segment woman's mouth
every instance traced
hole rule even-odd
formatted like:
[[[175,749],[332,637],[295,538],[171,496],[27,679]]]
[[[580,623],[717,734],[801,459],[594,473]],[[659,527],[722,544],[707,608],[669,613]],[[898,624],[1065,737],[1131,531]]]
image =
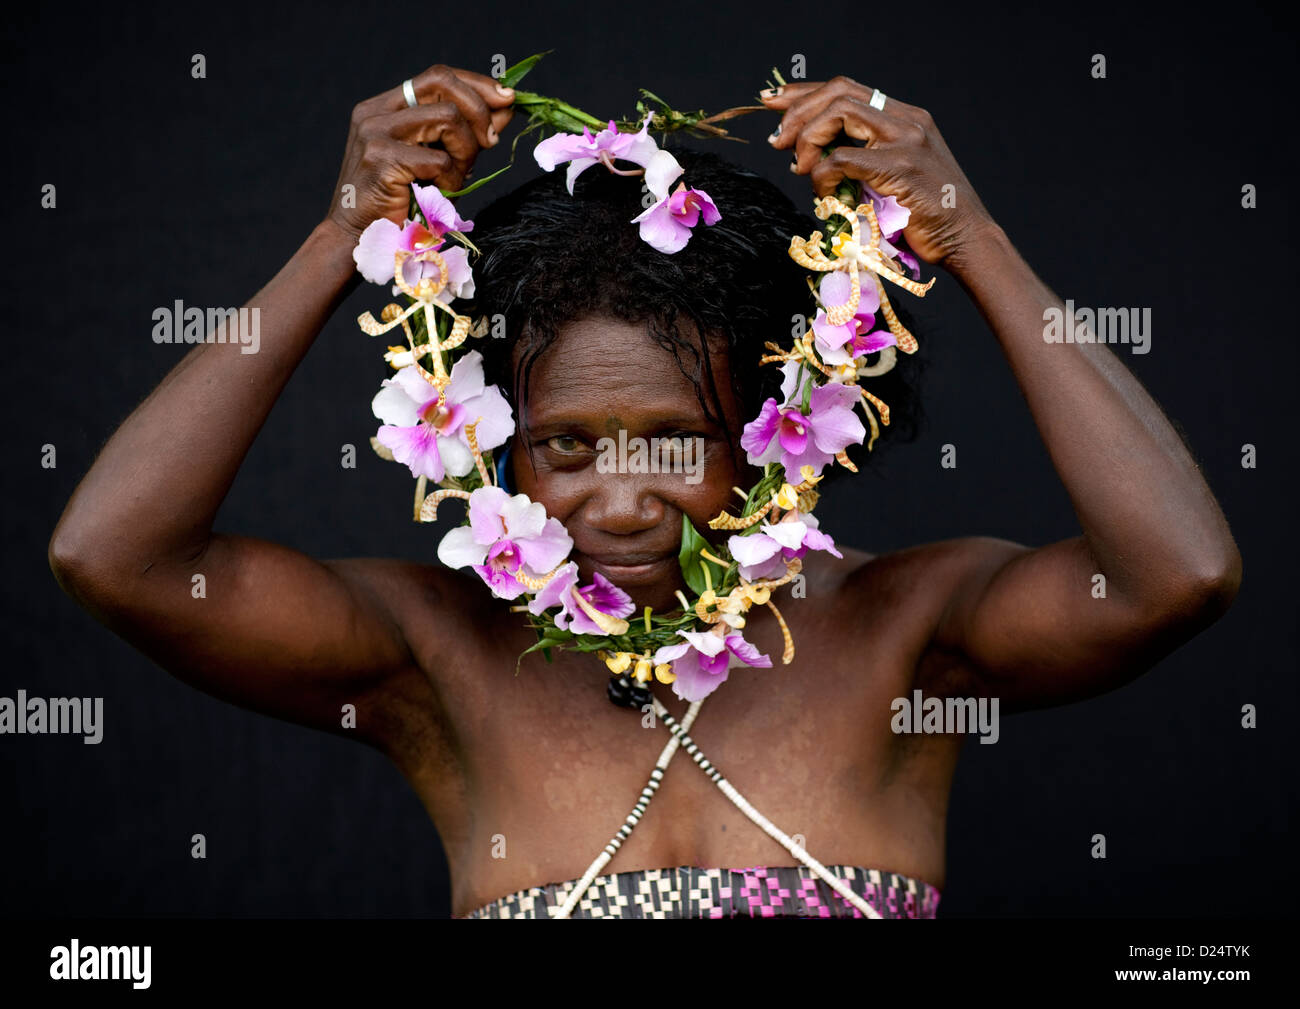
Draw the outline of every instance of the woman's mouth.
[[[675,579],[679,572],[677,554],[665,555],[635,554],[612,555],[594,555],[578,554],[579,568],[587,567],[598,572],[619,587],[655,585],[669,579]]]

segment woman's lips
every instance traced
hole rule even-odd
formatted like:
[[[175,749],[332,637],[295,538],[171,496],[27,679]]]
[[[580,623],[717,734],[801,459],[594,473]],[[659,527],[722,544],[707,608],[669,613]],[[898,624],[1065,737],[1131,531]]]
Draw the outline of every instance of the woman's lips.
[[[673,554],[644,559],[640,555],[618,556],[592,556],[580,554],[580,566],[589,566],[618,586],[654,584],[677,574],[677,556]]]

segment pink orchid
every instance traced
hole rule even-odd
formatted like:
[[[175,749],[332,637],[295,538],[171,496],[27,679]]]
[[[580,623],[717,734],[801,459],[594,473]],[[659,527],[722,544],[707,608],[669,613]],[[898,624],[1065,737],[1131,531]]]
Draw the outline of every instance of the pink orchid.
[[[648,114],[640,131],[634,134],[620,132],[612,119],[606,128],[593,136],[585,126],[582,134],[559,133],[539,143],[534,150],[534,158],[543,171],[550,172],[560,163],[569,162],[566,180],[568,192],[572,196],[576,178],[589,167],[601,163],[616,174],[641,174],[636,171],[619,170],[614,165],[615,159],[639,164],[644,170],[659,147],[647,131],[652,114]]]
[[[815,516],[790,510],[776,524],[762,523],[761,532],[731,536],[727,543],[732,557],[738,562],[740,576],[748,581],[782,577],[786,571],[786,561],[804,557],[809,550],[824,550],[836,557],[842,557],[830,536],[819,531]]]
[[[440,301],[472,297],[475,291],[474,279],[468,260],[467,250],[460,246],[442,247],[441,238],[418,222],[408,221],[402,229],[389,220],[382,218],[371,223],[362,234],[353,252],[354,261],[363,277],[373,283],[386,283],[394,279],[395,254],[399,249],[414,253],[432,249],[438,251],[448,268],[448,284],[437,296]],[[422,278],[438,276],[440,272],[436,263],[408,258],[403,262],[403,279],[412,287]],[[396,287],[393,294],[400,293]]]
[[[820,308],[812,323],[817,351],[827,365],[841,365],[850,363],[854,358],[878,351],[896,343],[896,337],[888,330],[873,330],[876,322],[874,313],[879,307],[879,291],[872,276],[866,271],[860,272],[861,292],[858,308],[854,317],[841,326],[833,326],[827,319],[826,310],[847,303],[851,294],[851,279],[843,271],[835,271],[824,276],[817,294],[825,308]]]
[[[440,252],[448,269],[448,283],[437,296],[437,300],[447,303],[454,298],[469,299],[475,294],[475,282],[468,258],[468,251],[463,247],[456,244],[449,248],[442,248]],[[422,268],[422,276],[430,276],[439,272],[436,264],[426,262],[419,264]],[[404,275],[409,278],[404,263]]]
[[[894,196],[883,196],[870,187],[863,184],[863,196],[871,201],[882,236],[891,240],[897,237],[907,225],[910,219],[910,210],[898,203]],[[864,217],[862,218],[864,229],[868,226]]]
[[[449,231],[467,233],[473,230],[474,222],[460,218],[453,203],[441,193],[437,186],[423,186],[413,183],[412,188],[417,205],[429,229],[440,239]]]
[[[690,239],[694,227],[702,220],[707,227],[722,219],[720,213],[711,198],[703,190],[687,189],[684,183],[679,183],[676,190],[660,198],[657,202],[633,219],[633,223],[639,223],[640,237],[655,249],[666,254],[673,254],[682,249]]]
[[[401,228],[386,218],[376,219],[363,231],[352,254],[359,272],[371,283],[385,283],[394,279],[394,256],[399,249],[414,253],[432,249],[440,252],[449,270],[448,286],[439,295],[439,300],[448,301],[455,297],[471,297],[475,291],[466,251],[463,247],[442,248],[444,236],[449,231],[470,232],[474,222],[461,219],[451,201],[444,197],[436,186],[422,186],[412,183],[412,191],[424,221],[407,220]],[[439,274],[437,264],[407,259],[403,265],[403,278],[412,287],[421,279]]]
[[[371,223],[362,233],[352,254],[358,270],[366,280],[375,283],[385,283],[393,280],[395,264],[394,255],[398,250],[416,252],[438,248],[441,240],[419,222],[409,220],[401,227],[386,218],[379,218]]]
[[[413,476],[424,476],[437,483],[448,474],[459,477],[469,474],[475,467],[464,426],[479,421],[475,431],[479,448],[485,451],[503,444],[515,432],[511,408],[496,386],[484,386],[482,355],[472,350],[455,363],[450,374],[450,383],[442,394],[412,366],[400,368],[393,378],[385,381],[372,403],[372,411],[384,424],[377,433],[377,441],[391,450],[396,461],[407,464]]]
[[[864,184],[863,194],[872,204],[881,232],[880,248],[883,255],[897,259],[912,275],[914,280],[920,278],[919,262],[915,256],[893,244],[899,237],[910,220],[910,209],[903,207],[894,196],[883,196]],[[869,224],[864,216],[860,218],[864,235],[869,230]]]
[[[625,618],[634,612],[636,606],[628,595],[598,572],[593,572],[593,584],[581,588],[577,587],[578,571],[576,563],[570,561],[537,594],[529,605],[529,612],[540,616],[546,609],[559,605],[562,611],[554,617],[554,624],[562,630],[568,630],[576,634],[605,635],[605,631],[590,618],[573,598],[573,594],[577,593],[596,610],[615,618]]]
[[[767,399],[756,419],[745,426],[741,441],[751,464],[762,465],[779,461],[788,475],[800,473],[803,466],[812,466],[815,475],[841,451],[851,444],[861,444],[867,432],[853,411],[861,394],[856,386],[829,383],[812,388],[808,413],[804,414],[798,405],[779,406],[775,399]],[[802,399],[795,395],[796,404]]]
[[[819,321],[824,322],[824,313],[819,313],[813,324],[817,352],[825,364],[835,366],[849,364],[857,358],[877,352],[887,347],[896,345],[897,337],[887,329],[873,329],[876,320],[872,314],[859,314],[844,327],[835,327],[825,323],[825,329],[834,335],[829,339],[817,326]],[[842,343],[833,342],[844,338],[841,331],[856,324],[856,331]]]
[[[671,661],[674,674],[673,691],[678,697],[690,702],[704,699],[726,680],[730,668],[735,665],[771,668],[772,662],[769,656],[761,654],[739,631],[719,622],[708,632],[677,631],[679,637],[685,638],[685,643],[661,647],[654,655],[653,662],[657,664]]]
[[[441,562],[452,568],[471,566],[498,598],[513,599],[529,590],[516,577],[519,573],[533,579],[542,576],[560,564],[572,549],[573,542],[558,519],[547,517],[544,507],[522,494],[511,496],[500,487],[486,486],[472,492],[469,499],[469,525],[450,530],[438,546],[438,556]]]

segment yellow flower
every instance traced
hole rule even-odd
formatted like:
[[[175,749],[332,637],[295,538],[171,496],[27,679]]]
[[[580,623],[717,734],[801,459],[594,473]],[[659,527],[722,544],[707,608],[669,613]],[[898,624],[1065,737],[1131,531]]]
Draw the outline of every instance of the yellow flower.
[[[387,351],[384,355],[384,359],[396,370],[414,363],[414,358],[409,348],[400,346],[389,346]]]
[[[731,614],[742,613],[747,609],[749,604],[738,587],[718,602],[718,608],[720,612]]]
[[[626,671],[629,667],[634,657],[633,653],[625,652],[618,652],[611,656],[605,657],[605,662],[610,671],[615,674],[620,674]]]

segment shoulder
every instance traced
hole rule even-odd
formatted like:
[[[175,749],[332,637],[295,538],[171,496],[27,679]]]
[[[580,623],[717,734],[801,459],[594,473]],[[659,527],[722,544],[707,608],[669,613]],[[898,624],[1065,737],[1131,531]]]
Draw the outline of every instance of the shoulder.
[[[463,573],[451,570],[441,565],[386,558],[347,558],[323,562],[346,580],[352,591],[384,612],[402,632],[416,657],[421,658],[415,644],[422,639],[442,636],[443,632],[454,630],[462,636],[475,626],[476,611],[483,609],[484,594],[467,591],[472,580]]]
[[[878,643],[892,642],[900,655],[910,656],[909,665],[914,665],[916,684],[939,690],[964,690],[970,686],[974,675],[961,656],[944,647],[938,636],[951,609],[986,583],[1000,568],[1029,549],[1025,546],[995,537],[973,536],[937,541],[878,554],[841,546],[843,561],[822,554],[810,558],[805,568],[808,596],[829,600],[837,627],[859,629]]]
[[[325,564],[342,577],[358,600],[390,622],[409,648],[411,662],[385,679],[367,696],[358,700],[358,728],[362,728],[361,707],[365,708],[367,727],[361,737],[402,765],[431,748],[441,750],[448,735],[441,697],[449,685],[446,678],[465,668],[468,660],[482,644],[483,593],[475,593],[465,575],[438,565],[391,558],[350,558],[326,560]]]
[[[811,587],[815,579],[819,590],[838,593],[856,606],[870,600],[874,606],[902,607],[939,618],[958,593],[975,582],[986,579],[1011,560],[1028,551],[1026,546],[994,537],[973,536],[942,540],[878,554],[840,546],[844,561],[814,562],[805,569]]]

